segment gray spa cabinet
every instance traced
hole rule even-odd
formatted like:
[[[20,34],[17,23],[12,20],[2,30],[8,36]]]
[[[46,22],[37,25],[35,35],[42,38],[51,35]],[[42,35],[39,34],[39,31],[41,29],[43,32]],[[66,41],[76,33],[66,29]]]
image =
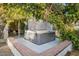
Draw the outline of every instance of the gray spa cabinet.
[[[44,44],[49,42],[55,40],[55,31],[49,31],[45,30],[39,31],[33,31],[27,30],[25,33],[25,37],[24,38],[29,41],[38,45]]]

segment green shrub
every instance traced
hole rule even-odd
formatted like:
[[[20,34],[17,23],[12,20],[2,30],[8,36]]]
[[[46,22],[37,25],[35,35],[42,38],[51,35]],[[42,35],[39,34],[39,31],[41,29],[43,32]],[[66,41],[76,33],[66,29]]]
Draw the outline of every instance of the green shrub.
[[[62,33],[60,37],[62,37],[60,38],[64,40],[68,40],[72,41],[73,47],[75,49],[79,49],[79,39],[78,35],[74,32],[63,32],[63,35]]]

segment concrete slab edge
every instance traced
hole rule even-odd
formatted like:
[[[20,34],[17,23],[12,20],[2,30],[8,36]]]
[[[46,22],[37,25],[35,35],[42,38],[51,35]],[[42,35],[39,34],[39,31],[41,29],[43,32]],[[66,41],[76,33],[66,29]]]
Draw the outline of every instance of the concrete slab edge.
[[[58,54],[56,55],[59,56],[65,56],[67,52],[72,51],[72,42],[71,44]]]
[[[13,45],[9,40],[8,38],[7,40],[7,44],[14,56],[22,56],[20,53]]]

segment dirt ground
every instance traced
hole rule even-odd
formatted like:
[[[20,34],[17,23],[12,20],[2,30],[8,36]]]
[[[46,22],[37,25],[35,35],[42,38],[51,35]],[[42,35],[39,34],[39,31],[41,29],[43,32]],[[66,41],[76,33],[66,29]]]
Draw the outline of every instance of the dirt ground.
[[[5,42],[3,42],[1,43],[0,41],[0,56],[13,56],[13,55],[10,49]]]
[[[0,42],[0,47],[7,45],[6,42]]]
[[[67,53],[66,56],[79,56],[79,50],[72,50],[72,51]]]

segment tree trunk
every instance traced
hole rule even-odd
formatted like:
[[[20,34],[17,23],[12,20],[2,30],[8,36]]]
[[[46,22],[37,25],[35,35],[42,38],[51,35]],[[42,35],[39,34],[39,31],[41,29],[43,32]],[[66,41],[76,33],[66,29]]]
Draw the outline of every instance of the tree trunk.
[[[20,37],[20,19],[18,22],[18,37]]]

